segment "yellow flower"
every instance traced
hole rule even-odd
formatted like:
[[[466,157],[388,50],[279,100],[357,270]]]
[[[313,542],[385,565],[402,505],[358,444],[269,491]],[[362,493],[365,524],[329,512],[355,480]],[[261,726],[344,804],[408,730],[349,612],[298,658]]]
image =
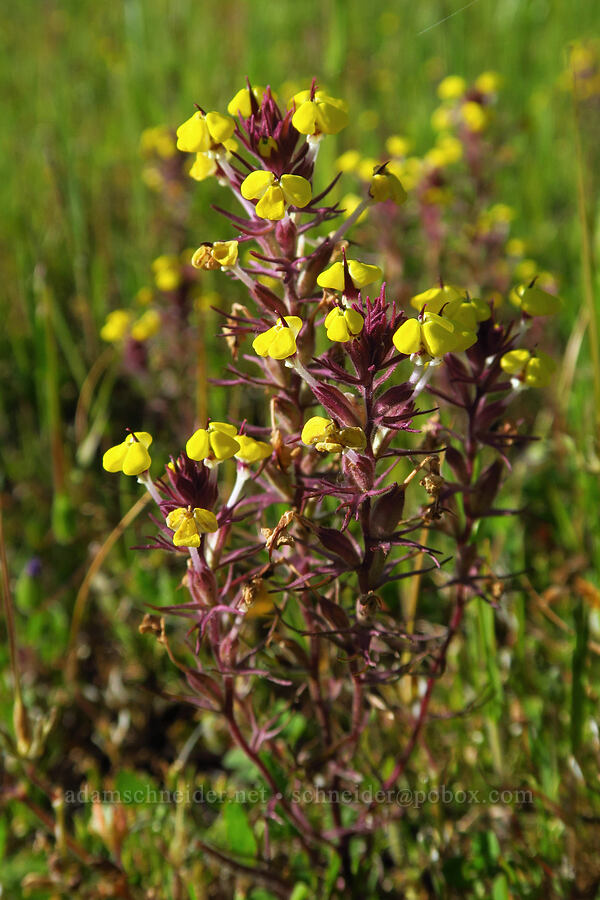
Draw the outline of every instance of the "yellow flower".
[[[437,92],[440,99],[445,100],[456,99],[460,97],[465,93],[467,85],[465,79],[459,76],[451,75],[443,79],[438,86]]]
[[[462,157],[463,153],[463,146],[459,139],[450,134],[440,134],[437,139],[435,148],[442,159],[442,165],[449,165],[459,161]]]
[[[155,259],[152,264],[156,284],[159,289],[164,292],[168,292],[176,289],[179,285],[181,281],[181,275],[179,261],[176,256],[166,255],[162,255]]]
[[[204,153],[197,153],[194,162],[189,171],[190,177],[199,182],[204,180],[216,174],[217,166],[215,159],[210,157]]]
[[[199,548],[202,534],[217,532],[218,526],[216,517],[211,511],[201,508],[181,507],[171,511],[166,518],[166,523],[169,528],[174,531],[173,540],[173,545]]]
[[[442,316],[426,311],[417,319],[407,319],[394,334],[393,343],[399,352],[409,355],[425,352],[430,358],[439,358],[448,353],[466,349],[476,341],[476,334]]]
[[[411,306],[420,312],[426,304],[428,313],[439,313],[443,306],[450,301],[465,298],[466,294],[465,290],[454,285],[446,284],[445,285],[434,287],[427,290],[412,297],[410,301]]]
[[[161,329],[161,317],[157,310],[151,309],[145,312],[134,324],[131,329],[131,337],[137,341],[142,342],[159,333]]]
[[[189,458],[198,461],[205,460],[221,462],[234,456],[240,449],[240,444],[237,438],[237,430],[235,426],[225,423],[213,421],[209,423],[208,428],[196,430],[186,443],[186,453]]]
[[[236,439],[241,447],[235,455],[237,459],[249,464],[261,461],[269,457],[272,453],[273,448],[270,443],[262,441],[256,440],[246,435],[237,435]]]
[[[332,341],[344,343],[357,336],[361,333],[364,325],[364,320],[363,316],[352,308],[346,308],[334,307],[328,314],[324,322],[327,332],[327,337]]]
[[[277,180],[271,171],[258,170],[249,174],[241,184],[241,193],[244,198],[249,200],[258,199],[255,209],[256,213],[259,217],[271,220],[279,220],[284,217],[288,206],[303,208],[310,202],[312,195],[312,189],[310,184],[307,180],[300,176],[284,174]]]
[[[452,112],[451,108],[445,105],[442,105],[434,110],[431,116],[431,122],[432,128],[436,131],[444,131],[452,127]]]
[[[356,169],[360,161],[360,153],[356,150],[348,150],[335,160],[335,164],[336,170],[343,172],[350,172]]]
[[[350,193],[341,198],[340,205],[343,210],[343,214],[344,218],[348,218],[363,201],[358,195]],[[368,214],[368,208],[365,208],[356,220],[356,223],[359,224],[367,218]]]
[[[402,157],[406,156],[411,146],[410,140],[400,135],[392,135],[387,139],[385,144],[387,152],[392,156],[397,157]]]
[[[134,302],[141,306],[148,306],[152,301],[154,295],[152,289],[148,287],[141,287],[137,292],[134,297]]]
[[[117,342],[123,340],[128,333],[132,316],[131,312],[123,309],[118,309],[109,313],[103,326],[100,331],[100,335],[102,339],[108,342]]]
[[[445,306],[443,311],[444,317],[448,318],[456,326],[458,324],[468,331],[473,332],[477,331],[478,323],[485,321],[491,317],[491,312],[488,304],[480,298],[464,298],[451,301]]]
[[[375,158],[366,157],[366,158],[361,159],[356,168],[358,174],[361,179],[365,181],[371,181],[375,172],[381,165],[381,161]]]
[[[402,161],[392,160],[388,165],[388,171],[400,179],[406,190],[413,190],[417,185],[421,177],[424,165],[423,160],[417,157],[410,157]]]
[[[496,94],[501,85],[502,79],[498,72],[491,71],[485,71],[475,80],[475,88],[483,94]]]
[[[544,290],[534,283],[528,285],[522,284],[512,289],[509,295],[509,299],[515,306],[520,307],[523,311],[531,316],[539,316],[552,315],[558,312],[561,305],[561,301],[559,297]]]
[[[508,256],[519,258],[524,257],[526,250],[526,244],[522,239],[516,238],[511,238],[506,245],[506,252]]]
[[[238,241],[233,240],[229,241],[223,241],[213,242],[212,251],[214,259],[219,262],[222,268],[232,267],[236,264],[238,256]]]
[[[382,270],[377,266],[365,264],[355,260],[347,260],[347,264],[350,277],[356,289],[360,289],[382,278],[383,274]],[[345,286],[344,277],[344,267],[343,262],[339,261],[332,265],[318,276],[317,283],[320,287],[334,290],[343,291]]]
[[[319,452],[335,452],[340,453],[346,450],[363,450],[366,446],[366,436],[360,427],[350,427],[338,428],[332,420],[320,416],[316,416],[309,419],[302,428],[301,441],[307,445],[314,445]]]
[[[521,279],[524,283],[531,282],[538,274],[538,265],[534,260],[527,258],[521,260],[515,268],[514,274],[516,278]]]
[[[171,130],[165,126],[156,126],[144,130],[141,135],[140,140],[140,148],[143,154],[147,156],[155,154],[164,159],[169,159],[176,153],[175,142]]]
[[[514,378],[510,379],[515,387],[523,384],[533,387],[544,387],[550,383],[552,374],[557,367],[553,359],[544,353],[538,350],[534,356],[527,349],[516,349],[503,355],[500,361],[501,369]]]
[[[252,108],[251,104],[250,91],[247,86],[237,92],[227,106],[227,111],[231,116],[235,116],[239,114],[245,119],[249,118],[252,113]],[[260,108],[263,97],[266,88],[258,85],[251,88],[251,92]]]
[[[468,101],[461,106],[461,117],[471,132],[477,132],[483,131],[487,125],[489,120],[489,114],[482,106],[474,101]]]
[[[407,198],[407,194],[398,178],[389,172],[385,171],[373,176],[369,189],[369,194],[375,202],[382,202],[390,200],[399,205],[405,202]]]
[[[238,242],[234,240],[221,242],[207,243],[200,246],[193,254],[191,259],[191,263],[194,268],[209,270],[232,267],[236,264],[238,257]]]
[[[177,129],[177,147],[180,151],[198,153],[214,150],[231,137],[235,129],[235,123],[232,119],[214,111],[204,114],[198,110]]]
[[[301,318],[294,316],[286,316],[283,324],[280,320],[275,326],[260,334],[254,340],[252,346],[257,355],[279,360],[292,356],[297,351],[296,338],[303,324]]]
[[[268,159],[271,157],[273,151],[277,152],[279,148],[277,141],[269,136],[267,137],[261,137],[258,142],[257,148],[261,157]]]
[[[311,91],[307,90],[297,94],[292,98],[296,106],[296,110],[292,118],[292,125],[302,134],[308,135],[331,134],[336,134],[348,124],[347,106],[342,100],[329,97],[322,91],[316,91],[313,99],[311,99]]]
[[[494,223],[507,224],[514,220],[516,213],[515,209],[507,204],[501,203],[496,203],[488,211],[491,219]]]
[[[138,475],[148,470],[151,464],[151,459],[147,449],[152,442],[153,438],[148,432],[136,432],[133,434],[129,434],[123,442],[112,447],[104,453],[102,463],[104,469],[109,472],[114,473],[122,471],[124,474],[133,476]]]

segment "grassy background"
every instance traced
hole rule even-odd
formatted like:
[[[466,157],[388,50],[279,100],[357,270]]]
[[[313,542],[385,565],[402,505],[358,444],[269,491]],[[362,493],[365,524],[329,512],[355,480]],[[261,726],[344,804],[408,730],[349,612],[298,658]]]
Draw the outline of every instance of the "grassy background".
[[[25,665],[41,674],[26,686],[31,704],[46,707],[39,690],[70,692],[62,671],[75,594],[92,555],[136,496],[135,486],[104,482],[97,455],[80,456],[73,419],[85,380],[104,349],[97,333],[110,309],[128,305],[136,291],[149,281],[151,260],[170,249],[156,220],[156,199],[142,182],[139,137],[144,128],[160,124],[176,126],[188,116],[193,101],[212,108],[222,108],[248,75],[277,89],[316,77],[357,111],[355,123],[325,149],[324,163],[351,146],[377,155],[390,133],[407,134],[421,150],[428,146],[436,83],[447,73],[472,79],[488,68],[503,75],[500,114],[518,128],[514,162],[502,172],[498,199],[517,209],[514,232],[528,241],[531,255],[559,277],[565,303],[554,339],[565,346],[580,326],[584,286],[581,267],[582,221],[577,202],[577,158],[572,106],[561,84],[569,40],[596,35],[600,22],[597,4],[584,0],[478,0],[465,6],[459,2],[373,2],[368,8],[356,0],[194,3],[190,0],[115,0],[111,3],[23,1],[4,13],[0,36],[0,88],[5,104],[0,136],[0,262],[2,273],[0,348],[0,476],[10,572],[15,582],[31,555],[42,559],[43,573],[38,594],[22,594],[16,625]],[[592,360],[587,338],[578,357],[573,381],[567,378],[539,415],[537,428],[549,441],[519,464],[515,482],[520,497],[533,511],[536,530],[522,548],[518,533],[500,534],[511,557],[531,567],[535,596],[558,586],[557,610],[567,631],[549,624],[529,593],[514,599],[518,641],[513,671],[505,673],[501,709],[510,701],[520,704],[532,726],[529,749],[520,756],[507,731],[500,741],[550,798],[559,803],[567,762],[592,733],[595,661],[586,656],[586,628],[598,628],[597,596],[551,574],[575,561],[587,585],[598,585],[600,509]],[[177,579],[128,550],[132,540],[119,543],[112,552],[89,627],[101,625],[132,693],[154,668],[157,684],[168,681],[168,666],[142,646],[130,619],[157,587],[164,603],[173,593]],[[598,108],[583,121],[587,225],[594,250],[598,234]],[[496,645],[488,622],[468,622],[468,658],[484,682],[499,677],[481,661]],[[212,236],[214,191],[196,186],[191,244]],[[34,864],[19,842],[8,841],[16,862],[10,886]],[[9,674],[2,681],[2,712],[8,722],[13,712]],[[55,764],[70,725],[67,715],[49,751]],[[102,745],[100,769],[110,770],[119,761]],[[168,739],[177,746],[187,735],[185,720]],[[538,849],[556,838],[547,820]],[[470,741],[468,725],[455,739],[466,747]],[[132,768],[146,765],[134,753],[128,761]],[[93,673],[102,686],[108,669]],[[122,421],[106,427],[120,434]],[[34,827],[25,819],[22,836]]]

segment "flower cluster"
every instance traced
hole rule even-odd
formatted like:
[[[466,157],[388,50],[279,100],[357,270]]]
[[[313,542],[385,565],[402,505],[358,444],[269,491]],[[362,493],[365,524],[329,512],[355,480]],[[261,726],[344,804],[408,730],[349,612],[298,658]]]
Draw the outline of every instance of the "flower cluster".
[[[226,114],[198,109],[177,129],[178,149],[194,156],[191,178],[216,176],[237,201],[236,212],[221,210],[233,229],[232,239],[202,242],[191,258],[191,267],[218,272],[238,285],[243,301],[224,314],[224,334],[235,356],[214,383],[267,399],[268,418],[260,422],[222,422],[204,418],[159,479],[150,478],[149,435],[138,431],[104,454],[104,468],[139,477],[155,499],[160,516],[155,546],[189,556],[184,582],[192,600],[170,610],[193,620],[197,632],[196,667],[185,670],[197,707],[223,717],[234,740],[260,772],[272,794],[265,819],[286,819],[305,847],[320,847],[325,828],[321,817],[283,794],[263,758],[274,748],[287,714],[300,707],[322,730],[300,754],[275,753],[289,786],[300,764],[308,776],[338,784],[355,777],[360,760],[354,753],[368,718],[365,693],[404,674],[415,643],[429,683],[406,739],[409,756],[425,723],[430,695],[468,601],[479,595],[490,600],[496,576],[474,542],[480,520],[500,513],[495,500],[507,471],[507,452],[530,439],[503,417],[524,386],[541,387],[552,378],[552,362],[539,348],[535,321],[558,310],[560,301],[533,277],[510,291],[510,315],[479,293],[477,283],[424,285],[418,295],[388,294],[380,259],[354,247],[348,259],[348,231],[374,206],[390,214],[407,200],[401,172],[381,162],[374,165],[353,213],[347,217],[329,196],[338,178],[317,194],[312,179],[320,142],[351,123],[346,105],[313,84],[282,109],[271,90],[246,85],[232,98]],[[395,582],[421,574],[424,569],[438,572],[438,588],[448,608],[444,642],[425,632],[417,637],[399,623],[393,607]],[[446,79],[440,86],[443,116],[473,136],[486,129],[497,80],[488,72],[470,91],[461,79]],[[372,829],[377,813],[357,807],[352,825],[331,829],[326,835],[343,857],[346,838]],[[428,537],[431,531],[451,542],[453,561],[444,563]],[[402,755],[396,769],[380,777],[382,789],[393,786],[409,760]],[[278,709],[252,686],[260,679],[268,684]],[[441,411],[427,420],[426,392]],[[267,616],[268,637],[255,626],[259,616]],[[408,458],[413,470],[404,479],[397,473]],[[354,876],[348,867],[343,874],[348,891]],[[331,705],[321,681],[340,702]],[[252,243],[252,253],[240,255],[240,247]]]

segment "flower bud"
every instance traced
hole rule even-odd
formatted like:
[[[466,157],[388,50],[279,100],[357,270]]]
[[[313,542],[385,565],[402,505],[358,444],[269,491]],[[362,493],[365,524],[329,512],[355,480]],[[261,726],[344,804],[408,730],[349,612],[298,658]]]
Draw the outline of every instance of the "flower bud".
[[[330,259],[333,247],[329,240],[325,240],[317,249],[313,255],[308,258],[306,267],[300,274],[298,279],[297,290],[298,296],[302,298],[309,296],[313,293],[319,275]]]
[[[313,388],[314,395],[331,416],[342,425],[347,426],[360,426],[361,423],[350,403],[341,391],[332,385],[316,384]]]
[[[343,469],[345,474],[353,480],[360,490],[364,491],[368,491],[372,489],[375,475],[375,464],[373,459],[359,454],[354,451],[348,451],[343,458]]]
[[[275,237],[283,253],[288,256],[293,256],[295,251],[295,245],[297,230],[291,218],[287,217],[279,222],[278,220],[275,230]]]
[[[272,418],[273,422],[284,428],[285,431],[293,434],[301,429],[302,425],[302,410],[296,405],[282,396],[276,396],[271,400]]]
[[[314,530],[324,548],[342,559],[352,568],[356,567],[359,563],[360,559],[353,544],[348,537],[337,530],[332,528],[317,526]]]
[[[388,536],[396,530],[398,523],[402,517],[405,497],[405,486],[401,484],[396,483],[384,494],[377,499],[373,506],[371,514],[371,527],[375,536],[380,537]]]

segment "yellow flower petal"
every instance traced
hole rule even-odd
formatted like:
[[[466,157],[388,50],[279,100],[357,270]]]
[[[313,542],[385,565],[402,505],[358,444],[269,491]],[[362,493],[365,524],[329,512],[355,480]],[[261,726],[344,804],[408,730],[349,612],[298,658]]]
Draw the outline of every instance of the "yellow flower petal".
[[[257,147],[260,156],[266,159],[270,158],[273,151],[278,151],[278,143],[271,137],[260,137]]]
[[[205,117],[208,130],[214,142],[219,144],[231,137],[235,129],[235,124],[234,120],[215,111],[207,112]]]
[[[274,359],[284,359],[296,353],[296,338],[302,326],[302,318],[295,316],[286,316],[284,320],[285,326],[280,322],[255,338],[252,345],[257,355],[264,357],[269,356]]]
[[[348,449],[363,450],[366,446],[366,437],[363,431],[360,427],[344,427],[339,432],[339,438],[344,447]]]
[[[261,357],[266,357],[269,352],[269,348],[274,338],[276,330],[276,326],[275,326],[258,335],[253,341],[252,346],[255,352]]]
[[[151,445],[153,440],[152,435],[146,432],[135,432],[134,436],[130,435],[126,438],[126,443],[131,444],[136,440],[142,444],[147,448]]]
[[[475,81],[475,88],[482,93],[487,94],[491,94],[496,93],[501,85],[502,77],[497,72],[491,71],[485,71]]]
[[[214,175],[217,170],[217,165],[214,159],[209,157],[203,153],[197,153],[195,160],[189,172],[190,177],[198,181],[202,181]]]
[[[450,302],[444,306],[443,315],[454,323],[472,331],[477,330],[477,319],[476,312],[473,306],[467,301],[456,300]],[[429,305],[426,309],[429,310]]]
[[[354,260],[348,260],[347,263],[350,276],[356,288],[361,288],[380,279],[383,275],[382,271],[379,267],[362,263]],[[335,263],[317,277],[317,283],[320,287],[342,291],[344,290],[344,267],[342,261]]]
[[[451,75],[443,79],[438,86],[438,96],[442,99],[456,99],[460,97],[465,93],[467,85],[465,79],[459,76]]]
[[[292,124],[300,134],[304,134],[311,135],[315,133],[316,127],[316,112],[315,105],[308,101],[300,105],[296,110],[292,118]]]
[[[407,194],[398,178],[389,172],[385,172],[374,176],[370,184],[369,193],[375,202],[382,202],[390,200],[399,205],[405,202],[407,198]]]
[[[285,359],[296,353],[297,348],[295,335],[291,328],[283,328],[281,327],[277,329],[269,347],[269,356],[274,359]]]
[[[556,368],[554,360],[546,354],[538,351],[536,356],[530,359],[526,367],[524,380],[527,385],[534,387],[542,387],[546,386],[550,383],[552,375]]]
[[[173,537],[173,544],[176,546],[185,546],[195,548],[199,548],[201,540],[193,514],[187,510],[185,516],[182,520]]]
[[[520,285],[512,290],[509,295],[509,298],[513,304],[520,307],[528,314],[532,316],[538,316],[553,315],[559,311],[561,304],[560,298],[555,295],[548,293],[535,284],[531,286],[525,285]]]
[[[337,309],[337,315],[331,318],[328,315],[329,322],[326,323],[327,337],[332,341],[345,343],[350,340],[351,335],[342,310]],[[331,311],[335,313],[336,309]]]
[[[219,431],[233,437],[237,437],[237,430],[236,426],[228,423],[217,421],[211,421],[208,427],[209,432],[215,430]]]
[[[469,129],[474,132],[479,132],[484,130],[489,120],[489,114],[487,110],[483,108],[480,104],[474,101],[468,101],[461,106],[461,115],[465,123]]]
[[[332,98],[328,98],[321,102],[317,101],[316,110],[316,123],[319,131],[324,134],[337,134],[347,126],[349,120],[348,113],[339,105],[340,101],[334,102]]]
[[[240,447],[239,451],[235,454],[236,458],[244,462],[249,463],[257,462],[270,456],[272,452],[272,446],[267,442],[256,440],[246,435],[238,435],[236,438]]]
[[[193,516],[198,532],[203,533],[215,533],[218,529],[218,524],[217,519],[213,512],[203,508],[194,508],[193,512]]]
[[[212,249],[212,257],[223,267],[229,267],[234,266],[238,258],[238,241],[226,241],[224,242],[214,242]]]
[[[239,114],[244,118],[249,118],[252,112],[250,96],[250,92],[246,86],[237,92],[227,106],[227,110],[230,115],[235,116]],[[265,89],[261,86],[253,86],[252,93],[260,107]]]
[[[151,458],[144,444],[138,441],[129,445],[124,459],[122,469],[124,474],[133,476],[138,475],[148,470],[151,464]]]
[[[275,181],[275,177],[272,172],[264,170],[257,170],[249,174],[242,183],[240,189],[242,196],[246,199],[257,199],[263,196],[266,191]]]
[[[302,208],[306,206],[310,201],[312,196],[312,189],[310,183],[304,177],[293,175],[285,174],[280,177],[280,184],[286,201],[290,205]]]
[[[273,185],[267,189],[262,197],[257,203],[255,209],[256,213],[259,217],[274,221],[282,219],[285,215],[286,208],[285,203],[284,193],[279,185]]]
[[[364,326],[364,317],[355,310],[351,308],[347,308],[344,313],[344,317],[350,332],[354,336],[360,334]]]
[[[209,441],[212,455],[216,460],[221,461],[228,459],[235,455],[239,450],[239,442],[226,432],[215,429],[209,432]]]
[[[320,416],[316,416],[310,418],[305,424],[302,430],[301,437],[302,442],[308,445],[312,444],[320,438],[323,438],[326,432],[327,428],[333,424],[331,420]]]
[[[335,160],[335,168],[342,172],[349,172],[355,170],[360,161],[360,153],[356,150],[348,150]]]
[[[159,333],[161,329],[161,317],[157,310],[150,309],[146,311],[133,325],[131,331],[131,336],[134,340],[142,342]]]
[[[296,337],[300,331],[302,327],[303,323],[301,318],[297,316],[285,316],[284,320],[286,324],[292,331]]]
[[[446,284],[441,287],[437,286],[429,289],[412,297],[410,302],[412,306],[420,312],[426,304],[429,313],[438,313],[447,302],[454,300],[465,298],[465,291],[454,285]]]
[[[342,130],[348,123],[348,116],[345,103],[338,99],[330,97],[320,90],[315,93],[314,99],[310,100],[310,91],[305,91],[295,95],[293,99],[297,107],[292,119],[292,124],[300,133],[309,135],[316,134],[335,134]]]
[[[399,135],[392,135],[387,139],[385,144],[387,152],[392,156],[397,157],[402,157],[407,155],[411,147],[411,143],[409,139]]]
[[[130,311],[119,309],[109,313],[103,326],[100,331],[100,335],[102,339],[108,342],[114,342],[122,340],[128,333],[132,315]]]
[[[460,352],[467,349],[477,342],[477,333],[471,329],[464,327],[457,323],[454,330],[453,337],[453,345],[450,352]]]
[[[187,511],[184,507],[180,507],[171,511],[167,516],[166,521],[167,526],[172,530],[176,530],[180,525],[184,518],[186,517]]]
[[[122,443],[112,447],[104,453],[102,463],[104,469],[109,472],[114,473],[122,471],[123,463],[129,448],[127,442],[122,442]]]
[[[334,307],[328,314],[325,320],[325,324],[327,331],[327,335],[330,340],[341,342],[346,342],[360,333],[364,324],[364,320],[362,316],[352,308],[342,309],[338,307]]]
[[[409,355],[419,352],[421,348],[421,323],[416,319],[407,319],[398,329],[393,336],[393,341],[394,345],[399,352]]]
[[[209,436],[207,430],[203,429],[198,429],[188,440],[186,444],[186,453],[189,458],[198,461],[205,459],[210,455],[210,449]]]
[[[525,349],[517,349],[508,352],[502,356],[500,363],[501,367],[507,374],[514,375],[520,374],[524,369],[531,357],[531,353]]]
[[[211,147],[211,136],[204,116],[198,110],[177,129],[177,148],[182,151],[187,152],[207,152]]]

